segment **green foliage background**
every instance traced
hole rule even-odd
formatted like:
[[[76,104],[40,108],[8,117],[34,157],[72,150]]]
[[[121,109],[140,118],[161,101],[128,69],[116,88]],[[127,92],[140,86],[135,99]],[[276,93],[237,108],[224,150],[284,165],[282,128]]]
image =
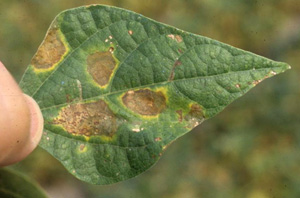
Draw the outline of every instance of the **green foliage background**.
[[[218,197],[230,198],[235,197],[258,198],[285,197],[300,197],[300,126],[300,108],[299,104],[300,98],[299,78],[300,74],[300,0],[268,0],[264,1],[244,0],[163,0],[82,0],[78,1],[72,0],[0,0],[0,59],[8,68],[17,80],[19,80],[42,40],[50,23],[59,12],[66,9],[88,4],[107,4],[129,9],[161,22],[169,24],[190,32],[203,35],[264,56],[272,59],[289,63],[293,69],[274,78],[265,81],[240,99],[232,104],[216,117],[205,122],[192,132],[182,137],[170,146],[156,165],[142,175],[127,181],[108,186],[94,186],[78,181],[72,176],[54,159],[42,149],[38,149],[25,160],[14,167],[34,178],[45,188],[49,195],[56,198],[64,197],[115,198],[141,197],[186,198],[203,197],[207,198]]]

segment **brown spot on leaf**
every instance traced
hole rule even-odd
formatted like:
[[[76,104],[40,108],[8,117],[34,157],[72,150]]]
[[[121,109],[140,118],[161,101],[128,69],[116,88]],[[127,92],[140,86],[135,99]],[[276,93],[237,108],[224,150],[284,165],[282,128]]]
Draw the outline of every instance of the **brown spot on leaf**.
[[[182,110],[177,110],[176,112],[178,115],[179,116],[178,121],[181,122],[182,122],[183,119]]]
[[[174,67],[176,67],[182,64],[179,60],[176,60],[174,64]]]
[[[203,111],[201,106],[197,104],[193,104],[191,107],[189,112],[184,118],[188,123],[188,128],[193,128],[197,126],[203,122],[205,117],[204,116]]]
[[[137,125],[133,127],[132,130],[133,132],[137,133],[141,131],[140,127],[138,126],[140,125]]]
[[[180,66],[182,63],[180,62],[182,61],[176,60],[171,71],[170,75],[168,80],[171,81],[173,80],[175,75],[175,71],[176,67]]]
[[[114,52],[114,48],[112,47],[110,47],[109,50],[109,52],[113,53]]]
[[[183,40],[181,36],[177,35],[176,34],[175,38],[177,42],[182,42]]]
[[[69,103],[73,101],[71,98],[71,97],[68,93],[66,96],[66,102]]]
[[[80,148],[79,146],[80,151],[83,151],[85,149],[85,145],[84,144],[80,144]]]
[[[50,29],[42,44],[33,58],[31,62],[31,63],[35,68],[40,69],[47,69],[51,67],[55,64],[60,61],[62,57],[65,53],[66,52],[66,48],[60,38],[57,28],[54,28]]]
[[[53,124],[57,124],[61,125],[65,128],[67,132],[76,135],[81,135],[90,136],[101,135],[112,136],[116,131],[118,127],[118,121],[114,113],[110,110],[108,106],[103,100],[98,100],[100,101],[90,103],[78,104],[73,104],[63,108],[59,115],[57,119],[54,120]]]
[[[100,86],[104,86],[108,83],[114,69],[116,65],[116,63],[113,57],[112,56],[111,52],[113,52],[113,48],[110,48],[108,52],[97,52],[88,56],[87,61],[88,66],[88,70],[89,74],[93,77],[94,81],[96,81]]]
[[[175,40],[179,43],[183,41],[182,37],[180,35],[176,35],[170,34],[166,36],[174,40]]]
[[[157,92],[152,91],[148,89],[141,89],[143,90],[133,91],[128,91],[122,98],[124,105],[134,112],[142,115],[153,116],[154,116],[160,113],[165,109],[166,105],[166,99],[162,92],[159,91]]]
[[[162,138],[160,137],[156,137],[155,140],[157,142],[162,140]]]
[[[172,34],[170,34],[166,36],[174,40],[175,38],[176,37]]]
[[[235,88],[241,88],[241,85],[239,84],[234,85],[237,87]]]
[[[253,82],[254,87],[255,86],[261,82],[263,81],[261,80],[256,80],[254,81]]]

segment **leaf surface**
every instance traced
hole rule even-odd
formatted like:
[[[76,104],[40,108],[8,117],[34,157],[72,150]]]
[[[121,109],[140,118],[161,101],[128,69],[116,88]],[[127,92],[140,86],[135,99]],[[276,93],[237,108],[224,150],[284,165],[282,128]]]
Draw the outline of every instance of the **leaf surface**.
[[[26,177],[15,171],[5,168],[0,168],[0,197],[3,198],[45,198],[47,197],[37,184]]]
[[[244,94],[263,80],[289,69],[287,64],[273,61],[202,36],[192,34],[158,22],[124,9],[99,5],[93,5],[64,11],[56,17],[50,27],[44,40],[31,62],[20,84],[24,92],[33,97],[38,103],[42,111],[45,121],[44,133],[40,145],[60,161],[77,178],[95,184],[110,184],[136,176],[151,167],[160,157],[169,144],[204,121],[214,116],[236,99]]]

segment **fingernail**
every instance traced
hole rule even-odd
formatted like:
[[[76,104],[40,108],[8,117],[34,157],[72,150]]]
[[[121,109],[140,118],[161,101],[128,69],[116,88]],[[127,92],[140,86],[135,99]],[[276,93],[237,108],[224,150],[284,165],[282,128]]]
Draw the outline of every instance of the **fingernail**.
[[[30,129],[30,136],[34,147],[36,147],[38,144],[40,140],[42,135],[44,122],[42,114],[38,105],[34,99],[29,96],[25,94],[24,95],[30,111],[31,120]]]

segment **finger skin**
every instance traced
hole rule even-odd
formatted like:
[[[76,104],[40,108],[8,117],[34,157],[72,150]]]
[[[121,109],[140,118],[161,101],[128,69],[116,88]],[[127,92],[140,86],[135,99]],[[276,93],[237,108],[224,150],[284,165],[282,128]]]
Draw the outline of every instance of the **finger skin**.
[[[0,61],[0,166],[8,165],[19,161],[25,158],[35,148],[39,141],[42,133],[42,129],[43,119],[40,111],[37,105],[33,99],[26,95],[24,95],[13,78],[6,69]]]

